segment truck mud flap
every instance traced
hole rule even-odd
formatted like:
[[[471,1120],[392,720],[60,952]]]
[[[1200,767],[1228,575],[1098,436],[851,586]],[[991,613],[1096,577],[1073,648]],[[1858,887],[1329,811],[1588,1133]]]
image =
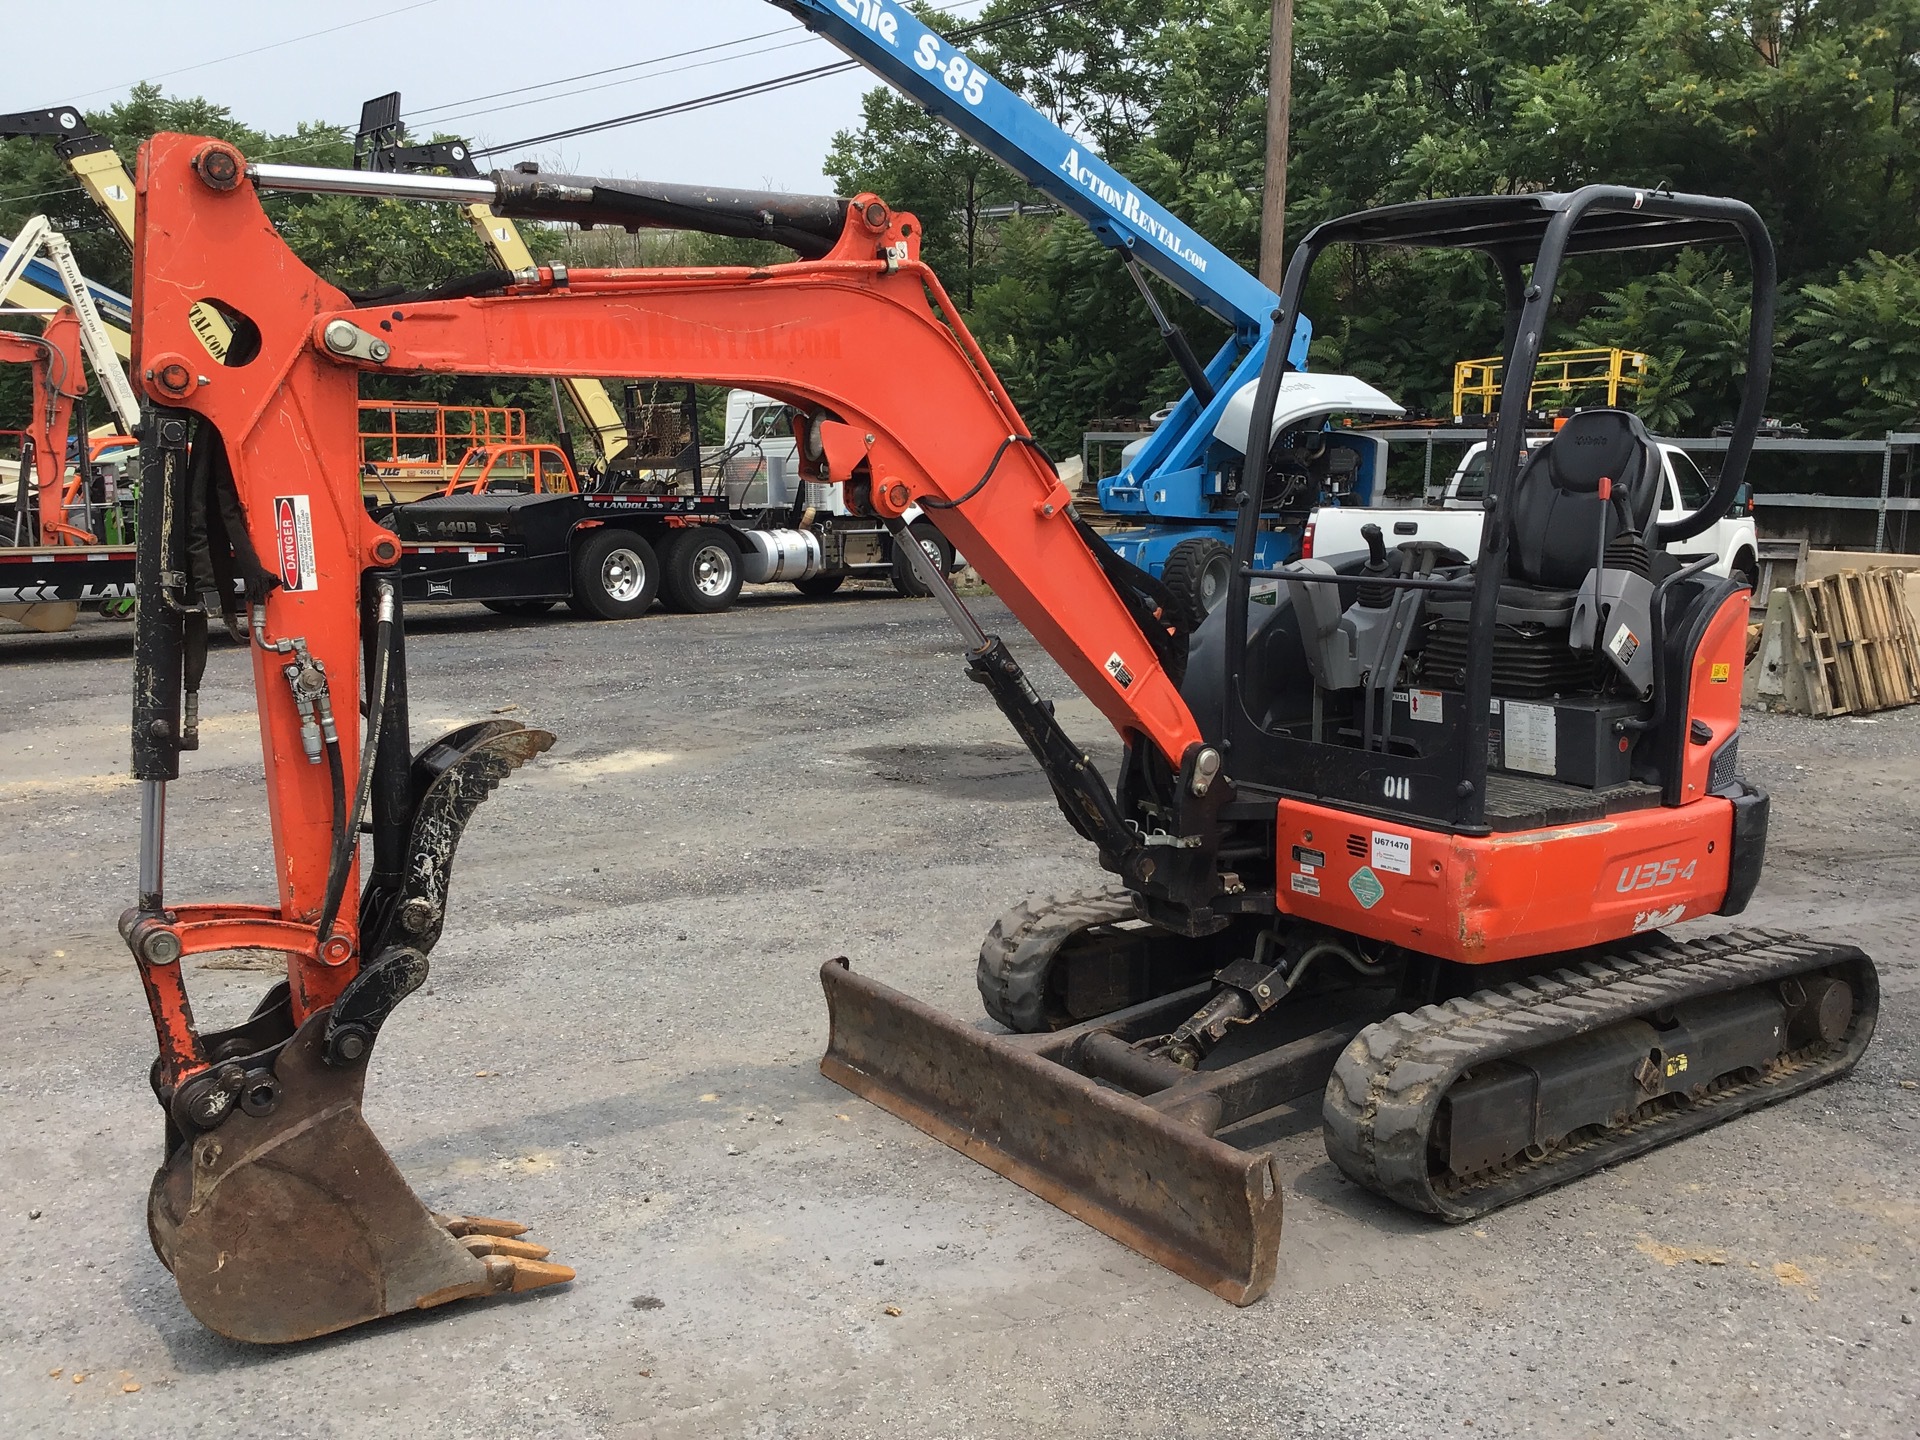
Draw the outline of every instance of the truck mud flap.
[[[841,959],[828,962],[820,972],[830,1012],[830,1039],[820,1067],[825,1076],[1183,1277],[1238,1306],[1265,1295],[1275,1275],[1282,1218],[1282,1190],[1272,1159],[1264,1152],[1239,1150],[1208,1133],[1221,1110],[1200,1094],[1201,1119],[1181,1118],[1184,1086],[1170,1086],[1160,1104],[1105,1085],[1072,1065],[1094,1036],[1115,1044],[1177,1024],[1207,996],[1204,985],[1046,1037],[990,1034],[862,975]],[[1305,1069],[1323,1078],[1345,1038],[1319,1039]]]

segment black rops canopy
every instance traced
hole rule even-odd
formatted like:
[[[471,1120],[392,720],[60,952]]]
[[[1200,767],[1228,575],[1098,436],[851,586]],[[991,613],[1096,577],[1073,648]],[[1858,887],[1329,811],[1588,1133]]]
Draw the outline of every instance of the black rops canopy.
[[[1580,213],[1562,253],[1586,253],[1648,249],[1741,239],[1752,210],[1739,201],[1619,186],[1590,186],[1578,191],[1447,198],[1380,207],[1331,220],[1314,228],[1302,243],[1302,249],[1317,250],[1334,243],[1477,250],[1525,259],[1539,252],[1554,218],[1577,206]]]

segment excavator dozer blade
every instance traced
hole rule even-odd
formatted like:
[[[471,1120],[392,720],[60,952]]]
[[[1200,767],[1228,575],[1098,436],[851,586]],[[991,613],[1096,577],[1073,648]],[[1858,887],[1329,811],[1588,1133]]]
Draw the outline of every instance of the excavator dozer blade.
[[[155,1250],[174,1275],[189,1311],[207,1327],[236,1340],[274,1344],[312,1338],[378,1318],[467,1298],[535,1289],[573,1279],[572,1269],[544,1262],[545,1249],[516,1238],[526,1228],[513,1222],[433,1215],[416,1197],[361,1115],[365,1063],[333,1067],[322,1060],[327,1011],[313,1015],[283,1048],[273,1067],[279,1095],[264,1116],[237,1109],[219,1128],[178,1145],[154,1178],[148,1218]]]
[[[1235,1149],[1189,1122],[1112,1089],[1041,1052],[1054,1038],[992,1035],[849,969],[846,960],[833,960],[821,972],[830,1014],[830,1039],[820,1067],[827,1077],[1160,1264],[1238,1306],[1264,1295],[1274,1279],[1282,1216],[1281,1187],[1269,1156]],[[1181,1019],[1198,1003],[1188,991],[1144,1009],[1166,1007]]]

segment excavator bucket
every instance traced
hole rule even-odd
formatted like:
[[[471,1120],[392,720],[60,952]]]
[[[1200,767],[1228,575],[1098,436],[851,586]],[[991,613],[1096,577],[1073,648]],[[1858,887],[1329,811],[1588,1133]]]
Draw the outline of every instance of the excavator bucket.
[[[171,1088],[157,1062],[153,1083],[168,1117],[167,1157],[150,1186],[148,1215],[151,1241],[196,1319],[229,1338],[263,1344],[305,1340],[386,1316],[468,1298],[524,1291],[570,1281],[573,1270],[547,1261],[547,1249],[519,1238],[527,1228],[511,1221],[434,1214],[417,1198],[363,1118],[362,1099],[368,1066],[383,1022],[427,978],[429,952],[441,936],[455,851],[468,820],[503,778],[554,743],[551,733],[493,719],[459,728],[418,752],[407,773],[412,814],[403,884],[368,908],[388,917],[374,925],[375,951],[329,1005],[296,1022],[290,980],[275,985],[245,1022],[194,1039],[208,1063]],[[141,931],[157,917],[136,910],[123,921],[152,991],[164,987]],[[192,918],[191,906],[165,915]]]
[[[148,1221],[155,1249],[174,1275],[188,1309],[207,1327],[238,1341],[277,1343],[313,1338],[377,1318],[472,1297],[529,1290],[573,1279],[571,1268],[545,1262],[546,1250],[517,1238],[527,1228],[509,1221],[435,1215],[418,1200],[362,1117],[365,1065],[330,1066],[322,1059],[327,1013],[319,1013],[303,1025],[277,1057],[270,1086],[257,1078],[223,1126],[177,1145],[156,1175],[150,1192]]]
[[[1169,1030],[1206,999],[1210,986],[1201,985],[1046,1036],[1006,1036],[987,1033],[851,970],[845,960],[834,960],[821,970],[830,1016],[830,1037],[821,1072],[836,1082],[1176,1273],[1239,1306],[1265,1294],[1274,1279],[1282,1217],[1281,1185],[1270,1156],[1213,1138],[1217,1126],[1320,1085],[1359,1022],[1310,1034],[1242,1066],[1196,1075],[1167,1066],[1169,1074],[1142,1076],[1139,1067],[1157,1064],[1130,1049],[1131,1040]]]

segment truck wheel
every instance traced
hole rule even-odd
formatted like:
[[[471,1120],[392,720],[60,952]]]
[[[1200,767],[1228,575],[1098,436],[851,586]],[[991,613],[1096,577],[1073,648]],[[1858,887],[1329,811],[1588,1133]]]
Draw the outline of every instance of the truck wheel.
[[[1736,556],[1730,568],[1731,578],[1746,584],[1755,596],[1759,596],[1759,579],[1757,559],[1751,551],[1742,549]]]
[[[909,527],[909,534],[934,563],[942,576],[950,574],[953,564],[953,548],[930,524],[916,523]],[[891,582],[898,595],[911,598],[924,598],[933,593],[921,581],[908,556],[896,548],[891,567]]]
[[[487,608],[503,615],[527,617],[542,614],[552,609],[557,602],[551,599],[519,599],[515,600],[487,600],[480,602]]]
[[[728,534],[716,526],[702,525],[679,530],[663,543],[661,591],[663,600],[668,609],[686,613],[715,613],[729,608],[738,596],[743,579],[738,547]]]
[[[652,547],[638,533],[617,529],[601,529],[578,547],[573,561],[573,592],[567,603],[578,613],[598,619],[623,619],[640,617],[652,606],[660,584],[660,566]]]
[[[819,574],[792,582],[799,593],[810,598],[821,598],[832,595],[840,589],[847,576],[843,572]]]
[[[1161,581],[1186,608],[1189,627],[1195,629],[1226,596],[1232,574],[1232,550],[1217,539],[1196,537],[1179,542],[1171,551],[1161,573]]]

